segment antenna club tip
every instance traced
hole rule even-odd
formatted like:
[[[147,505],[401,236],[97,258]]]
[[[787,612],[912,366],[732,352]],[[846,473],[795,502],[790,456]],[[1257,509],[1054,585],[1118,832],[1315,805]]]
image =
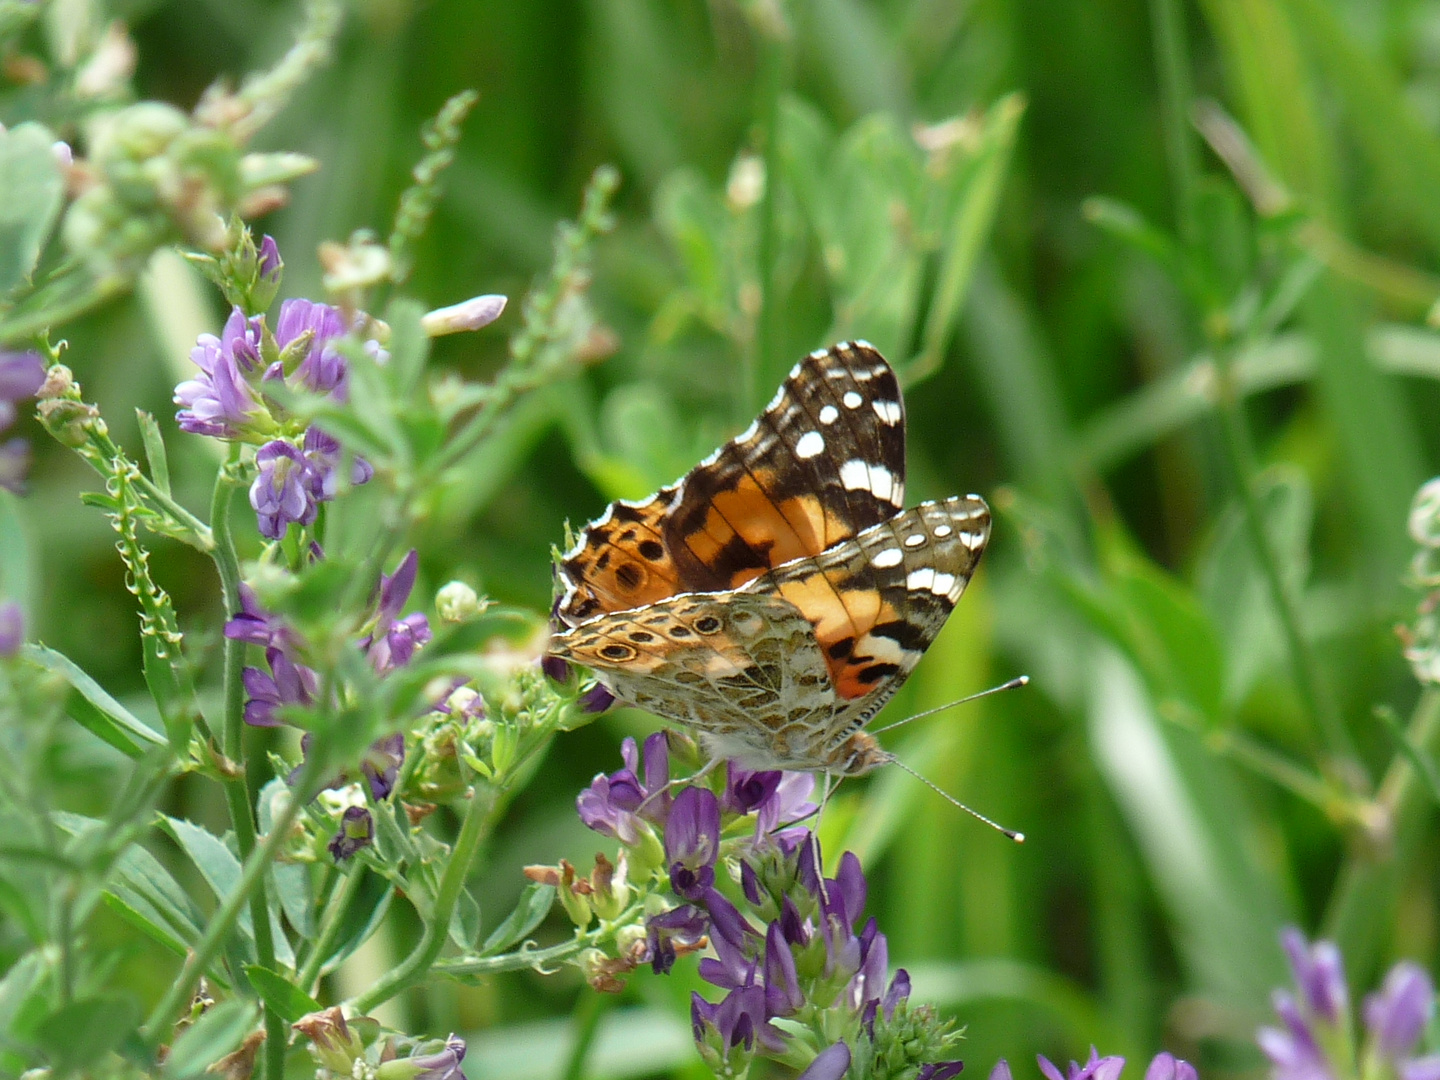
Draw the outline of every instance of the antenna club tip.
[[[1022,687],[1028,685],[1031,680],[1029,675],[1020,675],[1014,680],[1017,686]]]
[[[1024,833],[1020,832],[1008,832],[1007,834],[1012,840],[1018,844],[1023,844],[1026,838]]]

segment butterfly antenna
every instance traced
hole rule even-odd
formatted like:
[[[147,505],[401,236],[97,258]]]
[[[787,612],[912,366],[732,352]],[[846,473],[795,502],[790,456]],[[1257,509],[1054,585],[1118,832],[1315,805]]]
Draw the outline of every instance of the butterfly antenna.
[[[1028,675],[1021,675],[1004,683],[933,708],[914,714],[896,722],[877,729],[870,730],[870,735],[876,735],[954,707],[1009,690],[1016,689],[1026,686],[1030,680]]]
[[[888,761],[914,777],[948,802],[1004,835],[1017,843],[1023,843],[1026,837],[1023,833],[1006,828],[958,800],[894,755],[887,755]]]

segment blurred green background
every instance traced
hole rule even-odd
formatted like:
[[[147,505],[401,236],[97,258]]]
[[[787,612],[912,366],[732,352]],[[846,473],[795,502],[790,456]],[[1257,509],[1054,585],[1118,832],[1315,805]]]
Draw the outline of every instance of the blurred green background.
[[[1377,703],[1411,715],[1422,750],[1438,723],[1403,659],[1393,626],[1414,620],[1418,594],[1406,586],[1408,501],[1440,456],[1440,337],[1426,327],[1440,252],[1440,2],[1427,0],[899,0],[358,0],[333,63],[262,136],[261,145],[313,153],[324,167],[263,223],[286,255],[285,295],[320,295],[316,245],[386,223],[419,150],[418,125],[461,87],[481,91],[412,286],[433,307],[486,291],[519,296],[548,261],[551,234],[599,163],[621,168],[620,224],[599,249],[592,295],[615,340],[581,377],[534,395],[434,506],[419,535],[424,591],[461,576],[496,597],[544,610],[550,598],[549,546],[616,496],[644,496],[746,424],[797,357],[842,335],[871,338],[895,360],[908,382],[910,501],[976,490],[992,500],[1000,523],[977,580],[887,719],[1029,672],[1033,688],[919,722],[890,745],[944,788],[1030,837],[1018,848],[958,813],[896,769],[844,787],[825,822],[828,849],[860,851],[893,961],[914,971],[917,991],[968,1023],[967,1071],[984,1072],[1003,1054],[1029,1077],[1034,1053],[1081,1057],[1090,1043],[1143,1060],[1164,1045],[1217,1077],[1262,1069],[1250,1038],[1284,972],[1275,932],[1288,921],[1339,937],[1359,988],[1399,954],[1435,964],[1440,867],[1428,793],[1398,760]],[[576,1026],[600,1023],[585,1076],[701,1075],[685,1021],[693,964],[669,978],[637,977],[620,1000],[599,1000],[570,972],[416,991],[392,1003],[397,1027],[471,1035],[471,1078],[555,1076]],[[141,694],[134,613],[107,523],[76,500],[91,478],[40,435],[27,519],[43,564],[38,633],[127,701]],[[133,406],[165,416],[195,333],[219,326],[219,299],[171,265],[132,296],[67,329],[69,361],[126,445],[137,446]],[[254,0],[115,3],[140,45],[139,93],[190,107],[211,80],[268,64],[288,43],[298,5]],[[620,710],[561,740],[475,872],[484,911],[508,911],[526,862],[585,861],[601,844],[575,821],[573,795],[652,722]],[[223,620],[208,563],[162,541],[153,563],[196,640]],[[480,377],[501,362],[514,310],[492,329],[439,342],[434,361]],[[201,507],[214,459],[167,424],[177,491]],[[416,931],[400,915],[343,976],[360,981],[404,950]],[[142,950],[128,960],[140,992],[153,996],[169,968]],[[178,793],[184,813],[222,825],[196,789]],[[104,763],[74,755],[77,789]],[[1272,580],[1290,596],[1290,620],[1277,617]]]

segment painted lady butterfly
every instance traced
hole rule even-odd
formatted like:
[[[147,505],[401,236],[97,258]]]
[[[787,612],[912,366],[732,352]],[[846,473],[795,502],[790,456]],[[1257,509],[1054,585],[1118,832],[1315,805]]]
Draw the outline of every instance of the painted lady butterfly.
[[[903,509],[905,474],[904,409],[897,377],[882,356],[864,341],[813,352],[795,368],[757,421],[679,480],[641,503],[617,501],[585,528],[558,568],[564,591],[555,613],[568,628],[553,638],[552,653],[589,668],[617,697],[695,733],[713,758],[738,758],[746,767],[859,775],[891,759],[862,728],[898,689],[943,626],[974,571],[990,534],[990,509],[976,494]]]

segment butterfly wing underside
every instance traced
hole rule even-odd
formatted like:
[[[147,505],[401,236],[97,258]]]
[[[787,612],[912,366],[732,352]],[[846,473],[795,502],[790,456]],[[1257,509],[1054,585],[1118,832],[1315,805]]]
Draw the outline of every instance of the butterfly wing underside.
[[[810,354],[794,368],[772,402],[754,423],[675,483],[640,503],[617,501],[583,531],[558,568],[564,591],[555,614],[570,627],[604,613],[638,608],[681,593],[734,590],[772,568],[799,557],[815,555],[894,515],[904,504],[905,461],[903,401],[895,375],[882,356],[865,342],[846,343]]]
[[[552,652],[593,669],[620,698],[697,732],[714,755],[740,758],[752,767],[843,771],[843,745],[897,691],[944,624],[973,573],[989,535],[991,517],[983,499],[973,496],[924,504],[874,526],[818,555],[791,561],[733,591],[675,596],[635,610],[604,614],[554,638]]]

